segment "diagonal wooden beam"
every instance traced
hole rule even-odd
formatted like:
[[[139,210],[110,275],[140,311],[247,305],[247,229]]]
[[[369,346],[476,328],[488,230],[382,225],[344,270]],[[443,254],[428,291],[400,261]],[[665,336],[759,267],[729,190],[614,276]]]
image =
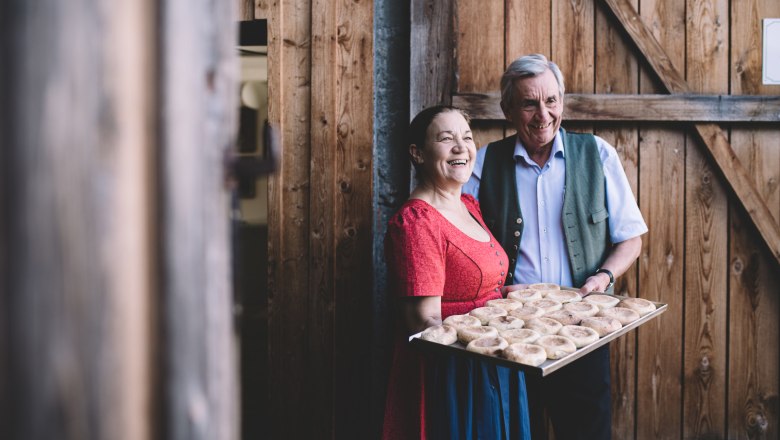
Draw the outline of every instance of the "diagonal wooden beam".
[[[719,168],[721,172],[752,220],[777,262],[780,263],[780,225],[776,222],[748,173],[737,157],[725,135],[718,125],[710,123],[694,124],[696,133]],[[676,69],[663,49],[646,26],[632,5],[626,0],[603,0],[619,21],[659,78],[670,93],[689,93],[690,89],[682,74]]]

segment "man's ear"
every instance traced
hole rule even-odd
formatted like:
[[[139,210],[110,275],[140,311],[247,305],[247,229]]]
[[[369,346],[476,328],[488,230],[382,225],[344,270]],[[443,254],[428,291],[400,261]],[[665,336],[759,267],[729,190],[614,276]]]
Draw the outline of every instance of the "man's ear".
[[[510,112],[510,108],[502,99],[500,102],[500,106],[504,115],[507,120],[507,121],[512,122],[512,118]]]

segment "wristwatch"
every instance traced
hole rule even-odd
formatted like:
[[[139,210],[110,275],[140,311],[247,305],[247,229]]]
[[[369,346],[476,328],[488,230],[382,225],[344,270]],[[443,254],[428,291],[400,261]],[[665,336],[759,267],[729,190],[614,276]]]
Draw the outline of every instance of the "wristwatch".
[[[596,272],[596,274],[600,273],[604,273],[608,275],[609,279],[609,284],[606,286],[605,290],[607,290],[613,286],[615,280],[613,274],[610,270],[603,268],[599,268]]]

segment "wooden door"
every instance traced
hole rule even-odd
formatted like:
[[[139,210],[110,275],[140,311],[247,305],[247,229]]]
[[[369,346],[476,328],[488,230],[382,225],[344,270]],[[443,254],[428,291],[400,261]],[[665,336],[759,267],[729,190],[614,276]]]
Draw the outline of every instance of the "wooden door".
[[[776,438],[780,432],[778,341],[779,289],[769,278],[780,262],[780,177],[778,89],[761,85],[760,19],[780,15],[780,4],[771,0],[642,0],[485,0],[412,0],[410,114],[434,104],[451,103],[472,113],[478,142],[482,145],[509,133],[498,105],[498,81],[506,65],[520,55],[539,51],[557,63],[564,72],[567,92],[564,126],[570,130],[595,132],[616,147],[649,228],[639,260],[616,285],[617,292],[669,303],[668,313],[612,344],[613,438]]]

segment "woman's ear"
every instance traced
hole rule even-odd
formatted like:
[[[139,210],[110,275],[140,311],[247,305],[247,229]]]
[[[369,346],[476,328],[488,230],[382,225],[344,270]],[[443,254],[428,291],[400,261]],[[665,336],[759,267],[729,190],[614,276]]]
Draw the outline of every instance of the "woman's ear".
[[[409,147],[409,153],[412,158],[413,162],[418,165],[422,164],[424,160],[423,161],[422,153],[415,144],[411,144]]]

